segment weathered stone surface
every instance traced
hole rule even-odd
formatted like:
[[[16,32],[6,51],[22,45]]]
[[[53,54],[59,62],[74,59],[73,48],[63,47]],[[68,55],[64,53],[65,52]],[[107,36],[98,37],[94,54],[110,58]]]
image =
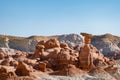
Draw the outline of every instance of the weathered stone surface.
[[[5,80],[9,79],[13,77],[16,77],[16,75],[13,71],[11,72],[9,67],[6,67],[0,66],[0,80]]]
[[[58,41],[55,39],[51,39],[47,41],[46,42],[44,45],[46,49],[55,48],[56,47],[60,47],[59,41]]]
[[[34,55],[31,57],[36,58],[40,58],[43,52],[44,52],[44,47],[45,49],[44,45],[37,45],[35,51]]]
[[[45,72],[46,70],[46,63],[44,62],[40,62],[34,66],[35,69]]]
[[[15,60],[11,57],[9,56],[4,57],[6,58],[1,62],[1,66],[2,65],[10,66],[10,62]]]
[[[83,40],[82,36],[81,36],[77,34],[64,34],[66,35],[62,35],[58,36],[58,39],[60,43],[67,43],[69,47],[74,47],[78,45],[82,45],[83,44]]]
[[[95,67],[93,63],[93,54],[91,52],[90,45],[89,44],[85,44],[85,45],[81,50],[79,56],[80,64],[80,68],[84,70],[89,70]]]
[[[111,75],[101,68],[95,68],[93,69],[88,73],[92,76],[101,78],[102,76],[103,80],[105,79],[108,80],[117,80],[115,78],[111,76]]]
[[[60,43],[60,47],[63,48],[68,48],[68,45],[65,43]]]
[[[7,79],[8,75],[7,73],[8,73],[7,69],[3,67],[1,67],[0,70],[0,79],[4,79],[3,80]]]
[[[65,64],[69,62],[70,58],[69,50],[63,49],[62,48],[59,54],[58,53],[58,58],[60,62],[61,63]]]
[[[92,36],[92,34],[84,33],[80,33],[83,37],[84,35],[84,40],[85,44],[90,44]]]
[[[120,53],[120,47],[119,44],[120,44],[120,37],[117,36],[115,36],[111,34],[97,35],[96,36],[93,36],[93,38],[91,39],[91,44],[94,45],[97,49],[100,50],[105,56],[111,57],[116,59],[120,59],[120,56],[118,57],[115,55],[116,53],[119,54]],[[112,54],[112,55],[111,54]],[[111,56],[110,55],[111,55]]]
[[[58,71],[51,73],[51,75],[55,75],[68,76],[74,76],[78,75],[85,74],[85,72],[81,70],[74,65],[70,64],[66,65],[64,65],[64,67]]]
[[[120,70],[119,72],[120,68],[120,67],[119,67],[116,65],[112,65],[107,67],[104,69],[104,70],[110,74],[112,76],[118,80],[120,79]]]
[[[115,63],[115,61],[107,58],[106,57],[105,58],[103,54],[99,52],[96,48],[89,44],[85,44],[81,49],[79,56],[80,62],[80,66],[82,69],[86,69],[89,70],[95,67],[95,66],[98,67],[102,66],[105,65],[103,66],[110,65],[114,65]]]
[[[30,72],[33,71],[30,69],[33,69],[28,66],[28,65],[21,61],[19,61],[16,69],[15,72],[18,76],[30,76]]]
[[[113,65],[112,66],[116,65],[116,62],[112,59],[110,59],[106,57],[97,49],[89,43],[90,37],[85,43],[84,45],[80,45],[70,48],[67,43],[58,43],[60,42],[54,39],[51,39],[47,41],[41,41],[37,44],[35,50],[36,48],[35,53],[28,54],[28,53],[15,50],[13,55],[7,55],[1,58],[0,62],[2,65],[0,66],[6,66],[11,69],[11,71],[7,71],[4,76],[4,72],[5,71],[1,72],[1,75],[6,77],[7,76],[12,77],[11,79],[23,77],[29,77],[29,79],[35,78],[39,80],[41,75],[41,74],[45,74],[58,75],[69,76],[84,75],[84,72],[86,75],[88,71],[92,77],[96,76],[99,77],[97,74],[99,74],[100,75],[105,73],[105,76],[111,77],[109,79],[114,79],[115,76],[111,75],[114,77],[109,76],[114,72],[113,68],[109,67],[109,66]],[[17,77],[14,77],[15,76],[13,75],[17,75]],[[115,79],[118,79],[118,75],[117,78]],[[97,78],[95,77],[96,78],[91,78],[93,79]],[[12,68],[12,69],[10,68],[11,66]],[[86,79],[88,79],[87,77]],[[94,74],[91,74],[92,73]]]

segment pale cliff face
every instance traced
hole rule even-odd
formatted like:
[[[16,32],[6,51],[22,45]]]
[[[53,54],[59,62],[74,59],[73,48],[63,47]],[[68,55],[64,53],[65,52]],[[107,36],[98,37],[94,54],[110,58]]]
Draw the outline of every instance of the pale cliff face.
[[[91,41],[94,46],[98,49],[105,55],[107,56],[113,53],[120,53],[120,45],[119,47],[120,41],[120,37],[114,36],[110,34],[104,34],[106,35],[95,36],[91,39],[93,40]]]

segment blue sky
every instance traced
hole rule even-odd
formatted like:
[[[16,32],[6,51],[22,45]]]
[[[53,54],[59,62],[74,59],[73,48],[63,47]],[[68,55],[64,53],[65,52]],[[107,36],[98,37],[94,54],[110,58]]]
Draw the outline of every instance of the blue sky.
[[[22,36],[41,35],[55,35],[64,34],[75,33],[86,32],[94,34],[102,34],[109,33],[120,36],[120,0],[0,0],[0,34],[12,35],[17,36]]]

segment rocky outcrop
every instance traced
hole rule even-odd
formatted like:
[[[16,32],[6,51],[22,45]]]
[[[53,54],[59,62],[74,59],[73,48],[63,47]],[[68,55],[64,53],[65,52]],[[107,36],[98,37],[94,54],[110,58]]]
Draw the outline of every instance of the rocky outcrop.
[[[0,80],[5,80],[9,79],[13,77],[16,77],[16,74],[8,69],[10,69],[11,68],[7,67],[0,66]]]
[[[120,79],[120,60],[118,60],[116,61],[117,65],[111,66],[108,67],[104,69],[104,70],[110,74],[112,76],[118,80]]]
[[[66,43],[70,46],[68,47],[73,47],[78,45],[82,45],[83,44],[83,40],[82,36],[81,36],[77,34],[64,34],[66,35],[62,35],[58,36],[58,39],[60,43]]]
[[[81,45],[79,46],[83,45],[83,37],[81,35],[75,34],[63,34],[65,35],[49,36],[38,36],[24,37],[20,37],[8,36],[0,35],[0,47],[5,47],[5,45],[4,38],[7,37],[9,38],[9,44],[8,44],[10,48],[20,50],[22,51],[33,52],[35,51],[35,47],[38,42],[38,41],[42,40],[46,41],[50,39],[58,39],[60,43],[67,43],[69,47],[77,46]],[[99,50],[106,56],[116,59],[120,59],[120,37],[109,34],[105,34],[103,35],[93,35],[91,42],[93,46],[94,46]],[[1,54],[0,59],[2,55],[3,57],[3,54]],[[88,33],[83,33],[86,34]],[[87,37],[86,40],[87,42]],[[46,45],[48,45],[47,43]]]
[[[46,41],[44,45],[45,47],[45,49],[55,48],[56,47],[60,47],[60,45],[57,39],[51,39],[47,41]]]
[[[58,71],[56,71],[50,74],[54,75],[67,76],[72,76],[81,75],[85,74],[85,72],[81,70],[74,65],[70,64],[71,65],[68,65],[60,70]]]
[[[36,50],[34,54],[32,55],[41,53],[41,56],[39,56],[41,62],[42,61],[46,61],[46,60],[48,61],[46,65],[46,67],[47,69],[47,67],[53,69],[54,71],[58,70],[58,71],[63,69],[63,70],[67,67],[69,66],[67,65],[74,65],[74,66],[83,70],[84,70],[88,71],[97,67],[101,67],[105,66],[103,67],[110,65],[114,65],[115,63],[115,61],[107,58],[105,57],[104,56],[102,53],[89,43],[90,41],[89,39],[88,42],[84,42],[86,43],[82,46],[80,47],[82,48],[75,50],[77,49],[72,49],[65,43],[59,43],[58,41],[54,41],[54,44],[58,44],[60,46],[54,46],[54,45],[51,47],[50,48],[46,47],[43,48],[42,46],[42,48],[40,47],[41,45],[45,46],[45,45],[47,41],[45,42],[46,41],[41,41],[35,46],[37,47],[39,46],[39,48],[36,48]],[[46,51],[48,54],[47,53],[46,58],[42,55],[45,55]],[[41,69],[43,71],[46,71],[44,70],[45,68],[45,67],[43,67],[43,70]],[[61,71],[59,72],[63,75],[64,73],[62,74]],[[47,40],[50,41],[52,40]],[[38,69],[40,70],[40,68]],[[64,72],[66,71],[62,71]]]
[[[34,69],[39,70],[43,72],[47,71],[46,70],[46,63],[44,62],[40,62],[34,66]]]
[[[101,68],[96,68],[92,69],[90,72],[89,70],[89,75],[96,77],[103,78],[101,79],[99,80],[105,80],[103,79],[110,80],[117,80],[115,78],[111,76],[111,75]]]
[[[80,33],[83,37],[84,35],[84,43],[86,44],[90,44],[91,42],[91,38],[93,37],[92,34],[84,33]]]
[[[85,41],[82,42],[86,42],[82,45],[80,45],[73,47],[69,47],[67,43],[61,43],[56,39],[52,39],[45,41],[41,41],[36,45],[35,52],[33,53],[22,52],[20,51],[14,50],[13,54],[9,56],[6,52],[4,53],[1,51],[2,54],[7,54],[2,56],[0,62],[0,66],[7,66],[7,67],[12,70],[10,71],[5,72],[5,75],[3,75],[5,71],[1,72],[1,76],[12,75],[19,78],[22,77],[28,77],[34,80],[34,79],[38,79],[38,80],[44,75],[51,75],[68,76],[87,75],[95,76],[98,74],[95,74],[97,72],[101,74],[104,74],[104,72],[106,76],[111,77],[108,79],[114,79],[111,74],[112,70],[115,71],[109,66],[113,66],[117,64],[116,63],[115,61],[104,56],[97,48],[90,44],[91,38],[87,36],[87,39],[85,35],[84,38]],[[13,73],[7,74],[12,71]],[[15,76],[13,75],[14,72]],[[119,77],[115,78],[118,79],[118,78]],[[110,70],[111,72],[108,71]],[[7,78],[9,79],[8,76]],[[91,74],[92,72],[93,74]],[[98,75],[97,77],[99,77]]]
[[[119,59],[120,57],[117,57],[116,56],[115,54],[117,54],[117,55],[120,54],[120,49],[119,45],[120,41],[120,37],[114,36],[110,34],[104,34],[106,35],[93,36],[91,43],[92,41],[92,45],[93,45],[99,50],[106,56],[109,56],[110,57],[109,55],[112,55],[110,56],[114,58],[116,57],[117,59]]]
[[[29,66],[23,62],[21,61],[19,61],[16,69],[15,72],[18,76],[30,76],[30,72],[32,71],[32,67],[31,69],[30,66]]]
[[[96,67],[100,67],[104,65],[104,66],[111,65],[109,64],[114,65],[115,63],[115,61],[113,60],[111,60],[105,57],[104,56],[102,53],[93,46],[90,44],[92,35],[85,33],[81,33],[84,37],[84,41],[85,43],[83,47],[81,47],[79,54],[79,63],[80,61],[79,65],[80,63],[80,68],[84,69],[85,70],[90,70],[95,68]]]

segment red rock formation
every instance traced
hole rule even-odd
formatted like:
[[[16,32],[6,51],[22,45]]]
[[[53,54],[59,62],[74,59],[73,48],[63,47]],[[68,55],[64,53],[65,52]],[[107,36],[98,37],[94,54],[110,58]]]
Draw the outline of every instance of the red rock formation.
[[[117,72],[118,68],[116,66],[110,65],[112,66],[109,66],[103,69],[105,70],[105,71],[109,73],[113,73]]]
[[[79,56],[80,62],[80,66],[82,69],[86,69],[89,70],[95,67],[95,66],[98,67],[105,65],[114,65],[115,64],[114,60],[111,60],[105,57],[104,56],[103,54],[99,52],[96,48],[89,44],[85,44],[83,48],[82,46]]]
[[[37,45],[36,48],[35,52],[33,56],[33,58],[40,58],[44,51],[44,47],[45,49],[44,45]]]
[[[10,61],[9,65],[10,63],[10,67],[11,66],[17,67],[18,63],[18,61],[14,60],[15,61]]]
[[[30,73],[33,69],[28,66],[28,65],[21,61],[20,60],[15,71],[15,73],[19,76],[30,76]]]
[[[27,65],[34,66],[34,64],[38,63],[37,62],[37,60],[35,59],[25,59],[24,61]]]
[[[39,41],[37,45],[45,45],[45,41],[44,40],[40,40],[42,41]]]
[[[34,66],[34,70],[35,69],[45,72],[46,70],[46,63],[44,62],[40,62]]]
[[[47,41],[46,42],[44,45],[46,49],[55,48],[56,47],[60,47],[59,41],[55,39],[51,39]]]
[[[60,44],[58,40],[54,39],[50,39],[46,41],[47,42],[43,41],[38,42],[37,46],[38,45],[44,45],[45,47],[45,49],[55,48],[56,47],[60,47]]]
[[[85,44],[90,44],[90,43],[92,36],[91,34],[83,33],[80,34],[83,36],[84,36],[84,40]]]
[[[12,78],[10,77],[15,77],[16,76],[14,72],[9,71],[10,68],[8,67],[4,67],[0,66],[0,80],[6,80]]]
[[[65,64],[67,64],[69,62],[70,58],[69,50],[65,49],[61,49],[60,53],[58,54],[58,58],[60,62],[60,63]]]
[[[1,62],[1,66],[2,65],[10,66],[10,62],[15,60],[11,57],[9,56],[8,56]]]
[[[75,66],[76,65],[68,64],[70,65],[65,65],[64,68],[63,68],[58,71],[50,73],[53,75],[57,75],[68,76],[74,76],[84,74],[86,73]]]
[[[60,47],[63,48],[68,48],[68,45],[65,43],[60,43]]]
[[[90,45],[89,44],[85,44],[85,45],[81,50],[80,54],[79,54],[80,68],[84,70],[89,70],[95,67],[93,63],[93,54],[91,52]]]
[[[0,59],[3,59],[5,56],[3,52],[0,52]]]
[[[60,47],[60,45],[59,41],[58,41],[55,39],[51,39],[49,40],[45,42],[46,41],[41,41],[36,45],[36,49],[35,52],[33,56],[33,58],[43,58],[41,59],[46,58],[49,56],[46,56],[50,53],[44,52],[44,50],[53,48]]]
[[[1,67],[0,70],[0,79],[4,80],[7,79],[8,75],[7,74],[7,69],[3,67]]]
[[[6,76],[7,78],[15,75],[15,74],[19,77],[27,76],[30,78],[36,77],[35,74],[37,74],[37,76],[40,76],[39,73],[48,73],[56,75],[61,75],[65,76],[70,75],[68,76],[73,76],[81,74],[84,74],[84,72],[97,73],[95,72],[102,73],[103,71],[103,74],[110,71],[109,70],[113,71],[111,70],[114,68],[108,67],[108,66],[116,64],[115,61],[110,59],[106,57],[104,57],[104,55],[93,46],[89,43],[90,39],[89,37],[88,40],[86,40],[84,45],[75,47],[74,49],[70,48],[67,43],[61,43],[61,44],[55,39],[51,39],[45,42],[46,41],[41,41],[36,45],[36,49],[34,54],[29,54],[29,56],[26,52],[16,51],[15,49],[15,54],[11,55],[12,56],[6,55],[1,55],[1,63],[0,61],[1,66],[5,65],[6,66],[9,68],[11,67],[13,68],[12,71],[14,72],[8,71],[7,70],[9,69],[1,68],[0,66],[0,79],[1,79],[5,80],[4,79]],[[98,69],[98,67],[102,68],[102,70],[100,69]],[[1,77],[2,75],[2,78]]]
[[[105,57],[104,56],[101,52],[100,54],[100,51],[99,51],[94,47],[91,45],[90,44],[90,40],[92,37],[92,35],[91,34],[81,33],[81,36],[82,34],[85,38],[84,37],[85,44],[82,48],[81,46],[79,57],[80,67],[81,68],[85,70],[90,70],[96,68],[94,67],[99,67],[105,65],[110,65],[111,63],[111,65],[115,64],[114,60],[111,60]]]
[[[61,49],[62,48],[51,48],[53,49],[48,49],[45,51],[49,53],[47,57],[52,59],[56,59],[57,58],[59,53]]]
[[[5,58],[8,54],[8,49],[6,48],[0,48],[0,59],[1,59]]]

